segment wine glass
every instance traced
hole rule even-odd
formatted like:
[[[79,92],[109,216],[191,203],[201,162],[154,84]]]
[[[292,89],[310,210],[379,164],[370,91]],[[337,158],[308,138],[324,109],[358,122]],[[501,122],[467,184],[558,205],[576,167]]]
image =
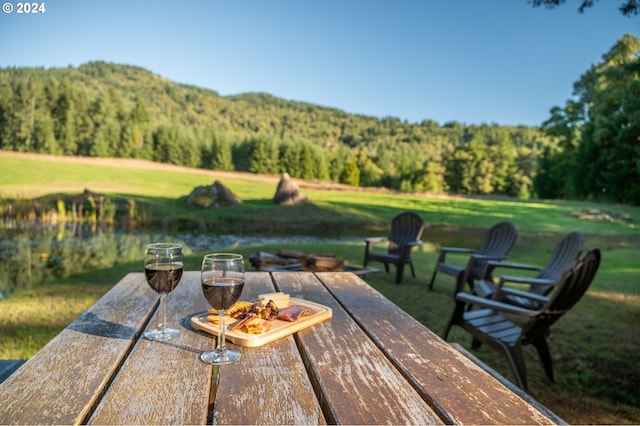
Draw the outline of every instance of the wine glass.
[[[167,327],[166,316],[166,296],[177,287],[180,281],[183,273],[183,260],[182,245],[174,243],[153,243],[146,246],[144,262],[145,278],[150,287],[155,291],[160,294],[160,322],[157,328],[149,331],[145,332],[144,336],[151,340],[157,340],[164,341],[175,337],[179,335],[179,330]]]
[[[245,277],[244,260],[242,255],[226,253],[205,254],[201,270],[201,281],[204,297],[212,307],[218,311],[220,328],[218,333],[217,346],[214,350],[202,353],[199,358],[204,362],[216,365],[222,365],[235,362],[241,357],[240,353],[225,349],[225,337],[226,325],[224,319],[227,310],[237,301],[241,294],[244,286]]]

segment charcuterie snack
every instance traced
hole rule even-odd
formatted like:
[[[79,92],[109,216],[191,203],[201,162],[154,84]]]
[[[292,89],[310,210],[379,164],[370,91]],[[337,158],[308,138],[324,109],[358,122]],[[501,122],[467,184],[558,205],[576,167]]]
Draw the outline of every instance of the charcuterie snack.
[[[294,322],[303,317],[312,315],[313,311],[307,307],[296,305],[289,306],[289,295],[282,293],[270,293],[259,296],[259,302],[237,301],[227,312],[225,316],[225,324],[229,325],[234,324],[232,330],[245,332],[249,334],[260,334],[268,332],[271,328],[271,322],[277,320],[289,322]],[[207,319],[210,323],[219,324],[220,318],[215,309],[209,309]]]
[[[290,297],[282,293],[269,293],[268,296],[274,296],[275,299],[259,297],[257,302],[240,301],[229,310],[233,316],[225,315],[225,338],[234,344],[246,347],[255,347],[264,345],[315,325],[332,317],[332,309],[319,303],[302,298]],[[218,336],[220,331],[219,317],[215,311],[209,311],[205,315],[199,314],[192,316],[191,323],[194,328]]]

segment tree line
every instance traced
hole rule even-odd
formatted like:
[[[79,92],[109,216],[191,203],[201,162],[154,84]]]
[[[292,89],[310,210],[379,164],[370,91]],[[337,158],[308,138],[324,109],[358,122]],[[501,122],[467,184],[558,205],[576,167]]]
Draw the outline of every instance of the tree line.
[[[428,120],[413,124],[394,117],[378,118],[346,113],[338,109],[285,100],[263,93],[223,96],[214,91],[172,82],[138,67],[100,62],[65,68],[0,68],[0,149],[63,155],[138,158],[193,167],[275,174],[286,172],[292,176],[306,179],[327,180],[358,186],[384,187],[404,191],[427,191],[432,193],[497,194],[527,198],[598,198],[637,203],[636,189],[602,191],[617,180],[622,181],[639,172],[631,166],[607,168],[607,180],[596,170],[584,170],[589,155],[604,159],[598,152],[607,143],[615,145],[621,162],[639,158],[635,147],[629,153],[629,141],[638,136],[638,39],[625,35],[576,85],[577,100],[569,100],[564,109],[553,107],[550,120],[540,127],[489,124],[469,125],[453,122],[441,124]],[[623,106],[617,103],[613,82],[625,99]],[[593,186],[585,186],[584,176],[593,178]],[[603,132],[612,136],[604,143]],[[609,124],[602,125],[602,117],[607,117]],[[608,176],[624,171],[624,176]],[[616,104],[624,113],[615,112]]]
[[[602,61],[593,65],[574,85],[574,97],[566,101],[565,107],[552,107],[550,118],[542,125],[545,132],[554,137],[555,144],[545,147],[540,157],[535,184],[537,195],[543,198],[598,199],[640,205],[640,39],[626,34],[603,57]]]

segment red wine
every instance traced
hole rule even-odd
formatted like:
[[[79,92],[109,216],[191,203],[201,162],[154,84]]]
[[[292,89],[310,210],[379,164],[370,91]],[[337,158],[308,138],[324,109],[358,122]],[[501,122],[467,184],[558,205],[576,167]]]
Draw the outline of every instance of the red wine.
[[[180,262],[176,262],[172,263],[153,263],[145,265],[145,277],[149,285],[158,293],[169,293],[174,290],[180,281],[183,271],[183,264]]]
[[[228,310],[238,299],[242,292],[244,284],[244,279],[239,277],[231,277],[223,278],[218,277],[214,278],[209,278],[201,282],[204,296],[211,306],[217,310]]]

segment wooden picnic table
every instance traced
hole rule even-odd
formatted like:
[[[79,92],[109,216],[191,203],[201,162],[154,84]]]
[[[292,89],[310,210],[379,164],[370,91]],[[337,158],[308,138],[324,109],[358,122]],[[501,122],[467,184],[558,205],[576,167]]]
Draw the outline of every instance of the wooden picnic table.
[[[353,273],[248,272],[242,300],[257,300],[257,294],[279,291],[332,308],[332,318],[258,348],[229,345],[243,354],[239,362],[217,368],[199,361],[198,354],[213,347],[216,337],[191,328],[191,317],[209,309],[201,293],[199,271],[187,271],[177,289],[168,298],[168,320],[183,331],[176,339],[166,342],[152,342],[142,337],[145,328],[155,325],[159,298],[146,284],[143,273],[129,273],[105,295],[0,385],[0,424],[298,424],[552,424],[559,421],[553,414],[526,400],[464,356]]]

